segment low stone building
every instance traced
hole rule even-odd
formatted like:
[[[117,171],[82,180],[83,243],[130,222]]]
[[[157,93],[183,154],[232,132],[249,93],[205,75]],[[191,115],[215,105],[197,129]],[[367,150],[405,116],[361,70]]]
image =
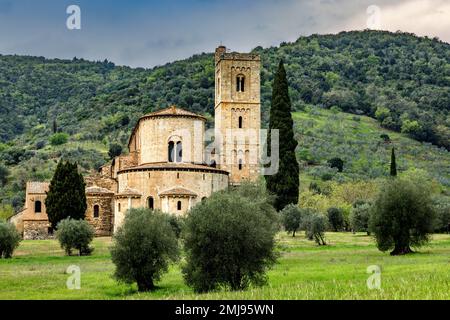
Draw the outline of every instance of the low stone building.
[[[215,192],[225,189],[231,184],[236,185],[245,180],[256,180],[259,175],[259,163],[256,157],[259,153],[260,105],[260,58],[257,54],[228,53],[224,46],[217,48],[215,57],[216,73],[215,125],[216,139],[212,156],[205,153],[205,117],[173,106],[141,116],[131,134],[128,145],[128,154],[120,155],[104,166],[97,172],[85,177],[87,205],[86,219],[94,228],[97,236],[109,236],[122,224],[128,209],[135,208],[143,208],[157,209],[176,215],[182,215],[189,211],[194,205]],[[25,240],[46,237],[49,224],[44,204],[48,183],[31,182],[27,184],[26,209],[11,219],[17,225],[18,229],[22,228]],[[232,139],[219,139],[218,135],[226,135],[230,130]],[[234,139],[236,133],[242,138],[243,144],[237,143]]]

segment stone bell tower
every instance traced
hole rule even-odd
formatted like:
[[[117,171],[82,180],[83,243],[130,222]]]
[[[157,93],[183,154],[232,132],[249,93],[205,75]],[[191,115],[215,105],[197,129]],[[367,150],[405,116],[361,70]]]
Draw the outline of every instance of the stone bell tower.
[[[230,172],[230,184],[238,184],[245,180],[256,181],[259,175],[259,157],[261,118],[260,87],[260,56],[256,54],[230,52],[223,46],[219,46],[215,52],[215,126],[216,158],[218,168]]]

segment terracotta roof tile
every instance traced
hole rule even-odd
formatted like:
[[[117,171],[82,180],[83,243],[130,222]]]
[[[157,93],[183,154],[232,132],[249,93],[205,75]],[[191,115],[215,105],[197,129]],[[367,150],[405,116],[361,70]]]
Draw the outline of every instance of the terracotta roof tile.
[[[87,188],[86,189],[86,194],[114,194],[114,192],[108,189],[96,186],[92,186]]]
[[[142,195],[139,191],[131,188],[127,188],[115,195],[118,196],[126,196],[137,197],[141,197]]]
[[[160,193],[159,196],[175,196],[179,195],[184,196],[191,196],[196,197],[197,195],[197,194],[187,189],[180,187],[176,187],[171,189],[170,189]]]

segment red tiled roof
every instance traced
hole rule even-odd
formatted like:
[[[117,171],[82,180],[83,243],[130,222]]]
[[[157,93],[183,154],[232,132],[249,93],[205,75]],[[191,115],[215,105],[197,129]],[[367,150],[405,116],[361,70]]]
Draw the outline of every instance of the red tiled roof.
[[[114,192],[108,189],[96,186],[86,187],[86,194],[114,194]]]
[[[180,187],[176,187],[171,189],[160,193],[159,196],[179,196],[177,195],[186,196],[191,196],[196,197],[197,195],[197,194],[187,189]]]
[[[123,172],[140,170],[153,169],[158,169],[165,170],[163,169],[180,170],[202,170],[224,174],[229,174],[227,171],[219,169],[203,164],[183,163],[161,162],[156,162],[154,163],[148,163],[137,166],[126,168],[117,172],[119,173]]]

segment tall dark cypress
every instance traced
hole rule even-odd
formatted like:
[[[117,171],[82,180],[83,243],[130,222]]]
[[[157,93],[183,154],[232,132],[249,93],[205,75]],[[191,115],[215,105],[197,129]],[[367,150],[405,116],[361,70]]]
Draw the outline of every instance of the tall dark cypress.
[[[266,182],[268,191],[275,195],[275,209],[282,210],[287,204],[297,204],[299,195],[299,165],[296,158],[295,152],[298,142],[294,139],[293,122],[291,111],[291,102],[288,91],[289,87],[283,62],[281,60],[275,76],[272,91],[272,98],[270,116],[269,129],[279,129],[279,171],[274,175],[266,176]],[[270,139],[267,144],[270,146]]]
[[[58,165],[51,181],[45,202],[47,214],[50,222],[53,229],[55,229],[58,223],[69,216],[74,219],[81,220],[85,218],[85,212],[87,208],[85,189],[85,183],[83,177],[78,171],[78,167],[76,163],[59,161]]]
[[[392,148],[391,155],[390,171],[390,175],[394,177],[397,176],[397,170],[396,161],[395,150],[396,149]]]

